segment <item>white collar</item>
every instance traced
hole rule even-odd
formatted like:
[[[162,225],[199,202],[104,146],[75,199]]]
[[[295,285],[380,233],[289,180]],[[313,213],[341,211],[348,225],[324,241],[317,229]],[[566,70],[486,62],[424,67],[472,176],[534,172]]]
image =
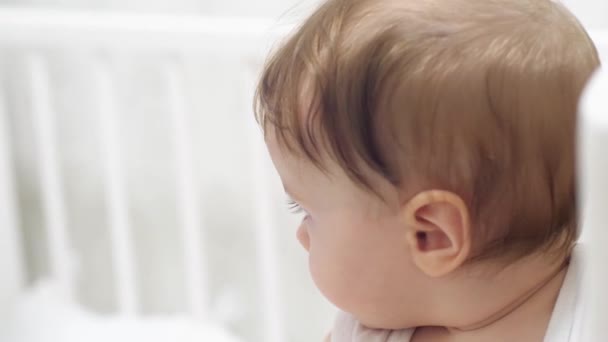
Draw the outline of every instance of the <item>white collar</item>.
[[[566,276],[560,290],[544,340],[544,342],[562,342],[577,341],[580,335],[583,312],[583,304],[582,297],[580,293],[582,272],[581,249],[582,246],[576,245],[572,252]]]

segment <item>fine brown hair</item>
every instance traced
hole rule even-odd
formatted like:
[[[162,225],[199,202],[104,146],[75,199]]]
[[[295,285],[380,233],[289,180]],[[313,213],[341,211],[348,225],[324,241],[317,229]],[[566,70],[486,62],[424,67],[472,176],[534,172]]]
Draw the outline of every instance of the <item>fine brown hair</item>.
[[[373,191],[366,169],[379,174],[400,188],[441,189],[452,191],[462,197],[468,205],[472,219],[475,258],[510,255],[520,257],[553,246],[566,253],[577,237],[577,213],[575,171],[575,138],[577,103],[585,84],[600,62],[592,41],[574,16],[558,2],[549,0],[329,0],[320,6],[268,59],[258,85],[255,100],[256,118],[267,135],[270,127],[283,147],[324,169],[322,154],[328,154],[356,184]]]

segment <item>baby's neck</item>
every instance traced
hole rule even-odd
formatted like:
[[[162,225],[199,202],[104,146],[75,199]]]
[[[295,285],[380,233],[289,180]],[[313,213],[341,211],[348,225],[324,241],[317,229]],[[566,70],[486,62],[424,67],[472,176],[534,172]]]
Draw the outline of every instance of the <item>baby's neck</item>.
[[[534,286],[511,299],[507,296],[503,297],[495,312],[483,318],[469,324],[452,327],[422,327],[417,329],[412,341],[417,342],[431,341],[436,342],[445,342],[508,341],[542,341],[552,315],[553,309],[566,274],[567,267],[558,265],[555,270],[545,276]],[[494,301],[495,298],[478,298],[478,302]],[[470,308],[463,307],[461,314],[466,317]],[[501,297],[497,294],[496,299]]]

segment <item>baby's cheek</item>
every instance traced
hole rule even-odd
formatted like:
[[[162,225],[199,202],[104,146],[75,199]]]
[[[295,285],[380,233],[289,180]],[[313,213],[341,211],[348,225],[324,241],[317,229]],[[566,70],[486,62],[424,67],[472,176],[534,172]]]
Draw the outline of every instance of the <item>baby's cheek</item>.
[[[323,295],[333,304],[342,310],[349,312],[354,311],[357,306],[356,299],[358,297],[355,293],[358,286],[356,281],[357,273],[347,265],[340,262],[340,258],[335,255],[332,251],[321,250],[313,241],[309,253],[309,267],[311,276],[316,286]]]
[[[308,251],[310,250],[310,237],[306,226],[303,222],[298,228],[296,235],[298,240],[305,250]]]

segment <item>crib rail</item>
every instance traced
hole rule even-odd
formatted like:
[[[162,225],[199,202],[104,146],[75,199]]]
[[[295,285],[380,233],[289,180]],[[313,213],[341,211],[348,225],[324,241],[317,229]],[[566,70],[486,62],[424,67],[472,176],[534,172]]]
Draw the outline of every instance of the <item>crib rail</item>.
[[[178,51],[211,51],[220,50],[251,54],[265,51],[269,44],[289,31],[291,27],[278,25],[275,20],[260,18],[223,18],[188,15],[169,15],[137,14],[110,12],[73,11],[42,9],[2,8],[0,12],[0,43],[34,47],[47,46],[63,46],[71,48],[142,49],[156,50],[167,49]]]
[[[120,114],[116,101],[115,89],[111,73],[108,66],[100,62],[95,67],[95,74],[99,127],[102,150],[105,184],[105,202],[108,209],[110,234],[113,260],[116,270],[116,283],[119,310],[123,313],[129,315],[135,314],[137,305],[135,277],[134,279],[135,269],[132,252],[131,228],[127,211],[127,196],[125,187],[124,172],[121,162],[123,158],[120,147],[121,140],[117,132],[117,121]]]

